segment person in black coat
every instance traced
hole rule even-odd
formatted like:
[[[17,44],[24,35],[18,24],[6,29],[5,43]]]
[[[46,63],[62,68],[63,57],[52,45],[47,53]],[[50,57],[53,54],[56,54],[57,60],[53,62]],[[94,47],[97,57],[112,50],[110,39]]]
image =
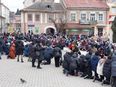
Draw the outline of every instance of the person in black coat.
[[[60,48],[59,47],[55,47],[53,52],[55,61],[55,67],[59,67],[60,65],[60,58],[62,57],[62,53]]]
[[[92,78],[92,74],[91,63],[92,52],[90,50],[89,52],[85,57],[87,61],[86,64],[85,68],[86,72],[86,77],[83,79],[91,79]]]
[[[16,55],[18,56],[17,59],[18,63],[19,61],[19,56],[21,56],[21,62],[25,62],[23,60],[23,55],[24,45],[22,41],[21,40],[17,40],[16,43]]]
[[[29,57],[32,58],[32,67],[37,67],[35,66],[36,56],[36,44],[35,43],[31,43],[29,46],[31,50],[29,52]]]
[[[116,50],[115,50],[112,57],[111,70],[112,82],[112,87],[116,87]]]
[[[105,62],[103,68],[103,76],[107,77],[106,78],[106,80],[102,83],[106,84],[110,84],[111,71],[111,65],[112,59],[111,61],[111,56],[108,56],[108,58]]]
[[[45,48],[44,53],[44,60],[48,61],[43,64],[47,65],[45,64],[51,64],[51,59],[53,56],[53,48],[52,48],[49,46]]]
[[[65,72],[67,76],[68,76],[70,69],[71,58],[72,54],[70,52],[66,52],[64,55],[63,68],[64,68],[63,72],[65,75]]]
[[[38,59],[38,63],[37,67],[38,69],[42,69],[40,66],[40,64],[44,58],[44,52],[45,48],[42,43],[39,43],[39,41],[36,45],[35,51],[36,55],[36,59]]]
[[[92,56],[91,61],[91,68],[93,72],[94,70],[95,75],[94,76],[94,80],[92,81],[99,80],[99,78],[97,72],[97,67],[99,59],[99,53],[97,52]]]

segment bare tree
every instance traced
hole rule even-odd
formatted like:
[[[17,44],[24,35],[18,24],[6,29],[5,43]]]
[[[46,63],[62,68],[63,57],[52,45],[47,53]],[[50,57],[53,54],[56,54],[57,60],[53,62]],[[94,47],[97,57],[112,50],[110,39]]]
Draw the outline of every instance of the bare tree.
[[[57,22],[57,19],[54,19],[50,18],[51,21],[54,25],[57,30],[57,32],[61,34],[65,34],[65,27],[67,23],[67,21],[62,19],[63,18],[59,18],[59,22]]]

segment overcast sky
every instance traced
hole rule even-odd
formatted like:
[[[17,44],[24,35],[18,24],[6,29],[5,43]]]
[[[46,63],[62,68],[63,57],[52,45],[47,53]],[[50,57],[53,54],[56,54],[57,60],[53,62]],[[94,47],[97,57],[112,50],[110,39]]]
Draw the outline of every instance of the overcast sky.
[[[4,3],[10,10],[11,11],[15,11],[16,13],[17,8],[22,9],[23,7],[23,1],[25,0],[1,0],[3,4]],[[55,0],[57,1],[59,0]]]
[[[25,0],[1,0],[2,3],[7,6],[10,10],[11,11],[16,11],[18,9],[16,8],[22,9],[23,7],[23,1]]]

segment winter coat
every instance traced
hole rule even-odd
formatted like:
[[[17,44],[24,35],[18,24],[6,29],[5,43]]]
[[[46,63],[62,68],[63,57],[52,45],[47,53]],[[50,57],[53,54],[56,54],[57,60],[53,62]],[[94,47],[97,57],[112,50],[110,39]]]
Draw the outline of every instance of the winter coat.
[[[9,52],[9,56],[11,59],[15,59],[16,53],[15,49],[15,45],[13,45],[15,44],[11,45]]]
[[[28,57],[29,55],[29,46],[27,44],[24,48],[24,56]]]
[[[41,44],[36,44],[35,52],[36,56],[37,59],[41,61],[44,59],[44,52],[45,48],[41,46],[39,45]]]
[[[69,70],[69,66],[71,62],[71,56],[73,56],[69,53],[67,53],[64,55],[63,68]]]
[[[16,55],[23,55],[24,45],[22,41],[16,41]]]
[[[45,48],[44,52],[44,56],[45,60],[50,59],[53,57],[53,49],[50,47],[46,47],[48,48]]]
[[[111,59],[107,59],[104,64],[103,69],[103,74],[104,76],[109,78],[111,75],[111,61],[112,63]]]
[[[112,57],[111,70],[111,74],[112,76],[116,76],[116,51],[115,51]]]
[[[71,49],[67,47],[64,47],[62,51],[62,59],[64,59],[64,54],[65,56],[66,52],[71,52]]]
[[[93,55],[91,59],[91,67],[93,71],[96,71],[98,62],[99,61],[99,57],[95,55]]]
[[[71,58],[69,69],[70,67],[70,70],[74,70],[77,69],[78,65],[78,56],[75,55],[77,54],[73,54]]]
[[[102,75],[103,75],[103,67],[106,60],[107,59],[103,59],[103,58],[99,60],[97,67],[97,74]]]
[[[0,40],[0,54],[2,51],[3,46],[2,48],[2,42]]]
[[[35,49],[36,49],[36,45],[32,44],[30,44],[29,47],[29,56],[32,58],[36,58]]]
[[[54,50],[53,55],[54,53],[54,57],[60,57],[61,59],[62,54],[61,49],[59,47],[55,47]]]

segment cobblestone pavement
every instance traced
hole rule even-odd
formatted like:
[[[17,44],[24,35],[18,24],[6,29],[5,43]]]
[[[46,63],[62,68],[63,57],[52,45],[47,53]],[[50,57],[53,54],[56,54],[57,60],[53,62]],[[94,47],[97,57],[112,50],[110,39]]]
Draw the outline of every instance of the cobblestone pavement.
[[[25,62],[23,63],[15,61],[17,60],[15,59],[16,60],[6,59],[5,55],[4,57],[3,55],[2,60],[0,60],[0,87],[111,87],[107,85],[102,86],[101,83],[96,81],[97,82],[92,82],[92,80],[86,80],[80,77],[71,76],[65,77],[67,76],[63,75],[62,71],[62,67],[58,68],[56,68],[54,67],[54,63],[53,63],[50,65],[42,65],[42,69],[41,70],[36,68],[32,68],[30,62],[27,62],[27,60],[25,57]],[[27,82],[23,84],[20,82],[20,78],[22,78],[27,81]]]

